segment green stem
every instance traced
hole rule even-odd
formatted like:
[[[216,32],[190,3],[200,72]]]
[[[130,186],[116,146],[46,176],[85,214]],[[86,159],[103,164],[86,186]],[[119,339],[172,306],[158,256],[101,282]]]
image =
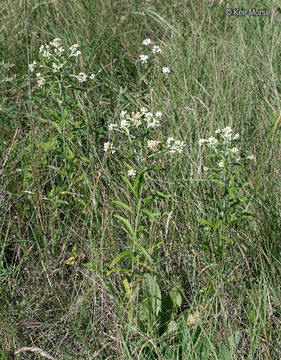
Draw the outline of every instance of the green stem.
[[[138,197],[138,201],[137,204],[135,220],[134,229],[134,234],[132,246],[132,273],[133,275],[134,265],[134,254],[136,246],[137,239],[138,225],[139,227],[140,212],[142,200],[142,188],[141,191]]]

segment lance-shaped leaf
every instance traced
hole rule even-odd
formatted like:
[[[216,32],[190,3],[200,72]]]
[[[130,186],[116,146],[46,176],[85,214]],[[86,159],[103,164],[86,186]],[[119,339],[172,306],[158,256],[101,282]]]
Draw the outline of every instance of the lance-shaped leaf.
[[[152,264],[153,264],[153,260],[150,255],[149,255],[147,251],[140,243],[136,243],[136,245],[140,250],[147,260]]]
[[[124,257],[131,254],[133,252],[130,250],[126,250],[122,252],[114,258],[109,266],[109,268],[111,268],[117,263]]]
[[[133,213],[133,211],[128,205],[123,202],[119,201],[112,201],[112,203],[117,205],[127,210],[131,213]]]
[[[119,215],[114,215],[114,217],[121,221],[125,226],[132,238],[134,237],[134,231],[132,227],[132,226],[128,220],[123,217]]]

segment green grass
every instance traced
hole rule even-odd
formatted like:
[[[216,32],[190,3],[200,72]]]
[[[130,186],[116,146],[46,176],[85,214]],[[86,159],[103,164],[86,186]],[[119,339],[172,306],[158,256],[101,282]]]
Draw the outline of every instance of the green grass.
[[[28,352],[13,355],[21,347],[39,347],[57,359],[226,359],[281,359],[280,206],[280,141],[280,50],[280,1],[235,1],[231,3],[187,0],[172,2],[136,0],[116,1],[111,0],[27,1],[3,0],[1,4],[0,47],[2,65],[0,64],[0,154],[0,360],[40,358],[39,354]],[[171,213],[146,224],[148,247],[162,240],[162,244],[152,255],[162,296],[177,285],[183,291],[183,303],[174,315],[178,319],[178,331],[160,339],[147,331],[133,331],[136,318],[126,321],[129,305],[122,282],[124,277],[119,270],[107,276],[108,266],[117,255],[131,246],[128,236],[113,214],[125,215],[112,204],[112,200],[122,201],[134,207],[133,198],[127,193],[121,178],[125,170],[121,160],[104,154],[103,145],[108,138],[107,125],[117,120],[121,110],[135,111],[143,106],[163,113],[160,137],[173,136],[186,142],[183,153],[172,158],[164,156],[156,163],[166,170],[147,176],[147,185],[173,197],[157,201],[156,210]],[[203,178],[202,165],[208,161],[198,145],[199,139],[211,136],[215,130],[229,125],[240,134],[239,146],[257,159],[238,175],[240,183],[250,182],[243,192],[249,199],[247,211],[253,215],[237,222],[231,231],[232,241],[218,256],[214,251],[216,235],[203,229],[197,218],[212,218],[216,211],[215,201],[205,195],[210,190],[218,200],[218,191]],[[83,85],[85,91],[72,93],[73,111],[67,115],[69,123],[76,121],[78,125],[69,147],[79,161],[73,161],[59,142],[56,149],[43,150],[41,143],[47,141],[57,131],[49,124],[56,119],[47,108],[58,111],[55,101],[43,92],[30,92],[27,65],[37,59],[39,47],[57,37],[61,38],[64,47],[79,43],[82,54],[77,63],[78,71],[97,74],[94,82]],[[229,17],[224,14],[227,7],[245,9],[270,9],[270,17]],[[143,66],[138,61],[139,55],[149,52],[141,43],[147,37],[162,48],[162,53]],[[135,276],[130,283],[133,289],[145,270],[136,263]],[[65,177],[49,166],[65,166],[69,166]],[[172,72],[166,75],[161,72],[162,66],[169,66]],[[132,303],[137,314],[142,298],[140,293],[139,303]],[[192,324],[187,320],[191,314],[197,320]],[[125,257],[119,264],[123,267],[128,265]],[[65,264],[73,256],[75,263]]]

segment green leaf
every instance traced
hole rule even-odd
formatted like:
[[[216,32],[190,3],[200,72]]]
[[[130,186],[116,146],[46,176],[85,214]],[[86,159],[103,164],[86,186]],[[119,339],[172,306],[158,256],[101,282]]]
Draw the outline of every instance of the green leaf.
[[[155,275],[151,276],[148,272],[144,276],[143,282],[143,286],[142,288],[144,297],[146,298],[148,303],[151,307],[151,311],[153,312],[153,315],[157,316],[161,308],[161,292],[158,284],[156,280],[156,276]]]
[[[121,177],[123,181],[128,187],[136,198],[138,199],[138,195],[134,188],[130,182],[126,177],[122,175]]]
[[[119,201],[112,201],[112,203],[117,205],[127,210],[132,213],[133,213],[133,211],[128,205],[123,202]]]
[[[136,245],[140,250],[147,260],[152,264],[153,264],[153,260],[150,255],[149,255],[147,251],[141,244],[137,242]]]
[[[161,323],[160,328],[160,335],[167,331],[168,330],[166,330],[171,319],[173,313],[176,309],[176,308],[181,306],[182,304],[182,294],[180,290],[176,288],[176,289],[171,290],[164,299],[162,305],[162,309],[160,316]]]
[[[146,166],[144,167],[138,172],[134,181],[133,188],[134,186],[134,190],[135,189],[139,187],[139,182],[142,175],[143,177],[143,174],[147,171],[147,167]]]
[[[156,219],[154,215],[154,214],[149,211],[145,209],[140,209],[140,211],[144,213],[153,221],[157,220]]]
[[[155,191],[156,196],[161,199],[167,199],[171,197],[173,195],[167,195],[162,193],[158,191]]]
[[[216,228],[216,224],[209,221],[205,219],[201,218],[197,218],[197,220],[201,223],[205,225],[207,225],[213,228]]]
[[[114,215],[114,217],[121,221],[126,227],[128,231],[132,238],[134,237],[134,231],[132,227],[132,226],[128,220],[123,217],[119,215]]]
[[[143,199],[143,206],[144,208],[150,204],[155,197],[156,196],[151,196],[151,195]]]
[[[138,235],[138,236],[145,230],[145,226],[141,225],[140,225],[137,231]]]
[[[58,134],[62,134],[62,131],[60,127],[56,122],[52,121],[49,122],[56,128],[56,130],[60,133]]]
[[[145,304],[142,304],[139,311],[138,312],[138,325],[141,330],[141,331],[146,332],[150,325],[150,311],[148,303],[143,303]]]
[[[66,144],[65,148],[66,146],[66,151],[68,155],[68,159],[73,159],[74,157],[74,155],[68,144]]]
[[[172,320],[170,321],[169,321],[166,332],[165,331],[165,335],[172,334],[172,333],[176,333],[178,329],[178,326],[176,321]]]
[[[122,252],[113,259],[109,266],[109,268],[111,268],[117,263],[124,257],[131,254],[133,252],[130,250],[126,250]]]
[[[182,294],[180,290],[176,288],[176,289],[171,290],[169,293],[169,295],[172,301],[174,307],[180,307],[182,304]]]
[[[42,149],[42,150],[46,151],[47,150],[54,150],[56,149],[55,142],[56,139],[54,137],[50,139],[46,142],[43,142],[39,143],[39,145]],[[57,136],[58,135],[54,136],[57,137]]]

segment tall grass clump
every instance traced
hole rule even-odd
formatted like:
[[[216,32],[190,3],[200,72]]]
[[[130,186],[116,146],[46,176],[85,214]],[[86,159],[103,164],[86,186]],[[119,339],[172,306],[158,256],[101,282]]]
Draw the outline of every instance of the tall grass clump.
[[[276,1],[197,2],[192,0],[165,3],[161,1],[55,1],[44,2],[3,0],[0,5],[2,20],[0,35],[0,182],[0,359],[32,359],[42,357],[53,359],[248,359],[281,359],[280,319],[280,88],[280,4]],[[226,16],[226,8],[265,9],[270,15],[258,16]]]

